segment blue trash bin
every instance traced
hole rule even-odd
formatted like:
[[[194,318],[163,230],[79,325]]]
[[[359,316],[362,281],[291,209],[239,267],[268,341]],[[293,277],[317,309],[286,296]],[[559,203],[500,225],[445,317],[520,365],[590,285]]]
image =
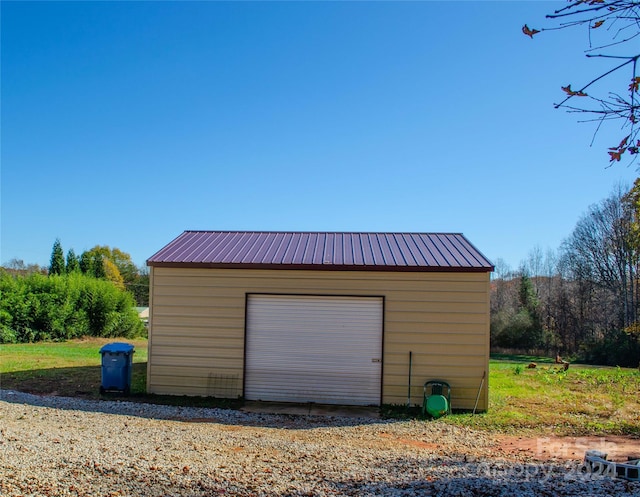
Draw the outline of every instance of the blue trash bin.
[[[101,394],[111,391],[116,391],[123,392],[126,396],[130,393],[132,373],[132,361],[134,350],[134,346],[128,343],[114,342],[103,346],[100,350],[102,357],[102,380],[100,390]]]

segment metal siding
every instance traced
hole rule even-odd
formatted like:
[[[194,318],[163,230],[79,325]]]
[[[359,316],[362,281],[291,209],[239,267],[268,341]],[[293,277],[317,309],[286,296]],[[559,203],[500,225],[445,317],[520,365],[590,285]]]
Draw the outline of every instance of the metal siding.
[[[153,326],[154,318],[154,311],[156,303],[154,297],[154,292],[157,288],[154,284],[154,273],[155,269],[152,267],[149,272],[149,307],[148,330],[147,353],[146,382],[145,386],[146,392],[151,392],[151,366],[153,357],[152,355],[153,347],[152,347],[154,335],[153,336],[154,324]]]
[[[151,393],[182,395],[209,395],[235,398],[243,393],[246,294],[301,294],[384,297],[384,332],[382,402],[388,404],[405,404],[407,400],[408,354],[413,351],[412,388],[411,403],[422,403],[422,385],[427,379],[442,378],[451,381],[454,408],[473,409],[482,373],[488,366],[489,336],[489,274],[476,272],[416,272],[284,270],[156,267],[152,267],[148,384]],[[485,380],[478,408],[486,410],[488,385]],[[175,367],[175,376],[166,375],[170,367]],[[187,316],[188,326],[181,320]]]
[[[374,298],[314,296],[249,295],[247,313],[245,398],[253,400],[365,405],[379,405],[382,374],[382,298]]]

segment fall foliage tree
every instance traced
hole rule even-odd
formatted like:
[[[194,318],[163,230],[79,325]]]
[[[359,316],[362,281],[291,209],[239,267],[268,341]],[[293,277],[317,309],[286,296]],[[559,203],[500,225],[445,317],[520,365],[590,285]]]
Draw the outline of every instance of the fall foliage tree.
[[[563,7],[546,16],[549,26],[537,28],[525,24],[522,28],[522,33],[532,39],[547,31],[574,28],[587,30],[588,38],[587,57],[605,59],[611,63],[609,68],[589,80],[576,85],[568,84],[560,88],[562,97],[554,107],[586,115],[588,120],[597,123],[595,134],[604,123],[615,121],[621,129],[620,141],[612,144],[608,151],[610,163],[618,162],[627,154],[633,163],[640,153],[640,78],[638,72],[640,25],[640,0],[569,0]]]
[[[99,278],[104,278],[111,281],[118,287],[127,290],[133,294],[138,305],[148,305],[148,290],[149,280],[148,273],[143,270],[139,270],[133,262],[129,254],[115,247],[97,245],[82,254],[80,260],[80,266],[83,272]]]
[[[94,266],[99,259],[102,263],[107,279],[124,284],[128,283],[136,279],[138,271],[129,254],[119,249],[114,247],[96,245],[96,246],[85,252],[87,258],[94,261]]]
[[[112,282],[115,286],[121,290],[125,289],[124,281],[122,276],[116,265],[109,259],[104,258],[103,261],[103,266],[105,275],[105,279]]]
[[[129,254],[117,248],[113,247],[97,245],[85,253],[93,259],[100,257],[104,260],[110,260],[116,267],[125,280],[134,276],[138,271]]]

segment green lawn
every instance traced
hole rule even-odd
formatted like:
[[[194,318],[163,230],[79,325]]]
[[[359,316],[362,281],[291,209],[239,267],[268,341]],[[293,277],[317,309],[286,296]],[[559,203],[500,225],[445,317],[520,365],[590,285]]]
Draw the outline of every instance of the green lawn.
[[[0,373],[40,369],[81,366],[100,365],[100,349],[103,345],[114,342],[125,342],[134,345],[135,349],[132,362],[147,362],[147,339],[118,339],[86,338],[88,339],[75,340],[64,342],[45,342],[21,344],[0,345],[0,354],[1,358]]]
[[[0,345],[0,388],[13,389],[34,393],[92,397],[98,397],[101,380],[101,359],[100,348],[104,345],[115,341],[131,343],[135,347],[133,357],[132,394],[144,394],[146,385],[147,339],[114,339],[89,338],[64,342],[48,342]]]
[[[611,368],[598,366],[572,365],[565,372],[560,365],[538,361],[535,369],[527,369],[530,358],[521,362],[511,358],[507,360],[490,360],[490,393],[489,412],[478,415],[463,414],[449,417],[447,422],[485,429],[516,433],[531,432],[561,435],[593,435],[616,434],[640,436],[640,372],[636,369]]]
[[[457,413],[442,419],[443,422],[503,433],[573,435],[577,436],[615,434],[640,436],[640,372],[636,369],[624,369],[572,364],[566,372],[546,358],[523,356],[502,356],[491,359],[489,376],[490,394],[489,412],[476,414]],[[13,344],[0,346],[0,387],[36,393],[98,398],[101,379],[101,358],[99,350],[104,344],[116,341],[125,341],[135,346],[131,394],[130,400],[185,405],[238,407],[242,402],[217,399],[149,395],[145,393],[146,377],[147,339],[97,339],[93,338],[59,343]],[[416,415],[419,409],[403,412],[402,408],[387,408],[382,413],[389,416]],[[535,369],[527,369],[527,363],[534,361],[538,364]]]

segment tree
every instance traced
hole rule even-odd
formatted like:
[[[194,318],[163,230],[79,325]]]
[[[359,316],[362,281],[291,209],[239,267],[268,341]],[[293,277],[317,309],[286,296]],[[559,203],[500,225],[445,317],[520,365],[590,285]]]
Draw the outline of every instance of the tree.
[[[108,246],[102,246],[98,245],[86,252],[88,258],[89,257],[95,261],[99,258],[111,261],[115,266],[122,277],[123,281],[126,283],[134,281],[138,275],[138,271],[129,254],[117,248],[111,248]]]
[[[93,276],[99,279],[103,279],[106,278],[106,272],[104,264],[104,257],[100,254],[96,254],[93,258],[92,266]]]
[[[575,277],[579,280],[591,282],[597,286],[610,291],[615,301],[612,308],[616,315],[609,316],[611,326],[620,329],[637,321],[638,309],[638,298],[636,284],[638,273],[638,252],[631,242],[629,235],[632,224],[632,212],[626,208],[624,201],[625,192],[619,187],[611,196],[600,203],[590,207],[586,215],[580,219],[565,245],[566,253]],[[598,298],[609,300],[604,296],[598,294]]]
[[[106,274],[104,267],[104,260],[102,255],[93,253],[89,251],[86,251],[81,254],[79,263],[80,269],[82,273],[97,278],[104,278]]]
[[[520,306],[520,313],[522,316],[522,322],[527,323],[521,330],[519,341],[521,347],[533,349],[543,345],[544,336],[539,311],[540,304],[536,290],[529,276],[523,273],[520,279],[520,285],[518,294]]]
[[[27,267],[22,259],[13,258],[8,262],[5,265],[6,268],[20,272],[22,272],[26,271]]]
[[[527,350],[537,349],[545,345],[545,334],[540,315],[540,301],[531,278],[522,270],[518,276],[509,273],[504,277],[493,280],[491,288],[491,341],[494,346]]]
[[[36,264],[31,263],[27,264],[21,259],[13,258],[5,264],[2,268],[10,274],[15,275],[27,275],[35,273],[47,274],[48,270],[47,266],[44,268]]]
[[[105,279],[112,282],[118,289],[124,290],[125,288],[124,282],[123,278],[116,265],[109,259],[103,259],[103,266],[105,275]]]
[[[625,194],[622,200],[624,207],[628,213],[630,220],[628,237],[629,239],[629,244],[635,248],[636,254],[640,256],[640,178],[637,178],[634,183],[633,187]]]
[[[580,27],[587,30],[589,43],[586,53],[586,57],[605,59],[612,62],[609,69],[597,75],[590,80],[572,88],[572,83],[562,87],[563,99],[553,106],[569,111],[588,115],[588,120],[597,122],[596,134],[604,122],[614,121],[618,122],[622,131],[620,142],[612,144],[608,151],[610,163],[620,161],[624,154],[629,154],[633,163],[640,153],[640,78],[638,74],[638,63],[639,57],[637,39],[640,35],[640,0],[570,0],[567,5],[546,16],[551,23],[550,27],[530,28],[526,23],[521,30],[532,39],[540,32]],[[602,88],[605,81],[611,86]]]
[[[629,232],[628,235],[629,245],[633,247],[635,258],[632,262],[636,268],[636,277],[632,284],[634,285],[635,293],[640,300],[640,278],[637,276],[640,275],[640,178],[636,178],[633,186],[623,198],[623,202],[626,209],[630,214]],[[636,316],[636,321],[628,325],[625,329],[626,332],[635,337],[640,341],[640,322],[638,322],[638,316]]]
[[[143,266],[138,269],[138,274],[134,282],[126,284],[127,289],[134,295],[138,306],[149,306],[149,269],[145,266]]]
[[[79,265],[80,269],[83,274],[93,275],[94,273],[93,266],[94,262],[90,254],[85,251],[80,255]]]
[[[53,245],[51,256],[49,269],[49,273],[53,275],[65,274],[65,263],[64,254],[62,249],[60,240],[56,239]]]
[[[543,349],[552,357],[559,352],[591,363],[637,367],[640,354],[640,177],[629,191],[620,185],[606,199],[589,207],[557,253],[549,252],[543,257],[540,248],[534,248],[521,266],[520,273],[513,273],[498,259],[491,283],[491,346],[520,350]]]
[[[129,254],[119,249],[114,247],[96,245],[96,246],[82,254],[81,263],[81,267],[88,267],[83,272],[99,277],[108,279],[113,282],[118,286],[122,286],[132,293],[133,293],[139,305],[148,305],[148,274],[143,270],[139,270],[133,262]],[[100,271],[100,266],[102,266],[103,272]]]
[[[66,273],[70,274],[74,272],[80,271],[79,259],[72,248],[67,252],[66,263]]]

